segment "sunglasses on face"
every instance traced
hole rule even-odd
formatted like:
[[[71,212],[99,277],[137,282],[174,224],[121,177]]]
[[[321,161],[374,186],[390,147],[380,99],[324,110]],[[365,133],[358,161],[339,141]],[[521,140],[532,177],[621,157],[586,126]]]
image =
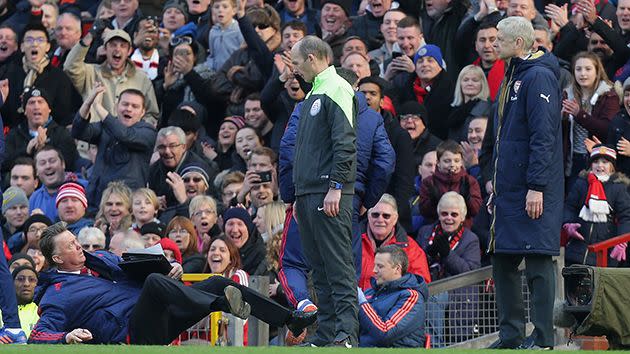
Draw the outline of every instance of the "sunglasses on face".
[[[448,212],[442,211],[441,213],[440,211],[440,216],[444,217],[448,217],[449,215],[454,218],[457,218],[459,215],[459,213],[455,212]]]
[[[373,212],[370,214],[372,218],[376,219],[380,217],[381,215],[385,220],[389,220],[392,216],[392,214],[386,213]]]
[[[270,25],[266,24],[254,24],[253,27],[262,30],[266,29],[270,27]]]
[[[175,37],[171,38],[170,42],[170,46],[175,47],[183,43],[188,44],[192,44],[192,38],[187,36],[178,36],[180,37]]]

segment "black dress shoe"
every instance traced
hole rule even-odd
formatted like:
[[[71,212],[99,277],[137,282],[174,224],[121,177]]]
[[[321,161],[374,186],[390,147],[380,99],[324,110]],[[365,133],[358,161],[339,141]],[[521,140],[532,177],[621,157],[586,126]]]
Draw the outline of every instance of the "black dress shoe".
[[[313,324],[317,319],[317,311],[306,312],[300,311],[292,311],[290,318],[287,323],[287,326],[294,336],[299,336],[305,328]]]

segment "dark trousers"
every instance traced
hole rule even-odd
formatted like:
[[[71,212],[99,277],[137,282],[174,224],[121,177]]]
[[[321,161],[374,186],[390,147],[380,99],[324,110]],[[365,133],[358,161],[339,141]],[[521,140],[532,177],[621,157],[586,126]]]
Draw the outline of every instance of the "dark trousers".
[[[318,300],[318,328],[313,342],[318,345],[324,345],[350,337],[352,344],[357,345],[358,322],[357,283],[352,251],[352,195],[341,195],[339,216],[329,217],[321,210],[325,194],[310,194],[296,197],[299,230],[305,255],[313,269],[312,277]]]
[[[525,273],[530,294],[531,304],[531,321],[535,327],[532,336],[536,345],[547,347],[554,345],[553,317],[553,311],[555,295],[555,274],[551,256],[541,255],[530,255],[496,254],[492,257],[499,325],[499,336],[504,345],[511,347],[519,346],[525,338],[525,324],[526,324],[522,291],[522,282],[518,267],[523,258],[525,259]]]
[[[8,265],[2,247],[2,235],[0,231],[0,308],[2,312],[2,319],[6,328],[21,328],[20,321],[19,322],[18,312],[15,289],[13,284],[13,280],[8,268]],[[0,196],[0,202],[2,199]]]
[[[223,292],[226,286],[231,285],[240,289],[244,300],[251,305],[251,314],[261,320],[277,327],[281,327],[290,319],[291,311],[258,293],[231,280],[220,276],[213,276],[204,281],[187,286],[161,274],[153,273],[146,279],[140,296],[130,316],[129,325],[130,343],[135,344],[143,344],[164,345],[168,344],[178,337],[181,333],[214,311],[229,312],[229,307]]]

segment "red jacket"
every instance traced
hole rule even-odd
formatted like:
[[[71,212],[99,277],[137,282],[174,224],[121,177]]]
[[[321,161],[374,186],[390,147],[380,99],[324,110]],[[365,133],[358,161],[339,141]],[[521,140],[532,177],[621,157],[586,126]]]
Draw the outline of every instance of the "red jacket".
[[[453,191],[457,192],[463,196],[466,202],[467,212],[466,218],[464,223],[465,227],[470,229],[472,225],[472,220],[478,213],[483,203],[479,184],[476,179],[467,173],[463,166],[458,174],[453,175],[449,175],[442,173],[437,169],[433,175],[422,180],[422,182],[419,193],[420,212],[425,218],[425,224],[431,223],[438,220],[437,209],[437,204],[442,195],[449,191]],[[462,191],[463,181],[467,182],[468,188],[468,193]]]
[[[400,246],[404,250],[407,255],[409,260],[408,273],[419,275],[423,277],[426,283],[430,283],[431,279],[428,267],[427,258],[424,252],[413,238],[409,237],[400,225],[396,225],[394,235],[391,235],[388,239],[383,242],[382,246],[393,244]],[[362,256],[361,275],[359,281],[359,286],[364,290],[371,288],[370,280],[374,274],[374,262],[376,250],[376,245],[372,237],[367,234],[367,230],[364,230],[362,237]]]

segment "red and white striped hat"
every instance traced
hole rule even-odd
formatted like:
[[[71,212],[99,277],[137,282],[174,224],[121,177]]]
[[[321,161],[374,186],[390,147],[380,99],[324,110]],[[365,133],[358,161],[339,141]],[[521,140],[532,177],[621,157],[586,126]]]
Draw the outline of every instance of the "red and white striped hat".
[[[79,183],[72,182],[65,183],[59,188],[55,204],[57,208],[61,200],[68,197],[73,197],[78,199],[86,209],[87,207],[87,199],[86,194],[84,189]]]
[[[611,148],[604,145],[599,144],[594,146],[590,154],[589,163],[591,163],[598,158],[604,158],[610,161],[614,165],[616,164],[617,154],[615,150]]]

